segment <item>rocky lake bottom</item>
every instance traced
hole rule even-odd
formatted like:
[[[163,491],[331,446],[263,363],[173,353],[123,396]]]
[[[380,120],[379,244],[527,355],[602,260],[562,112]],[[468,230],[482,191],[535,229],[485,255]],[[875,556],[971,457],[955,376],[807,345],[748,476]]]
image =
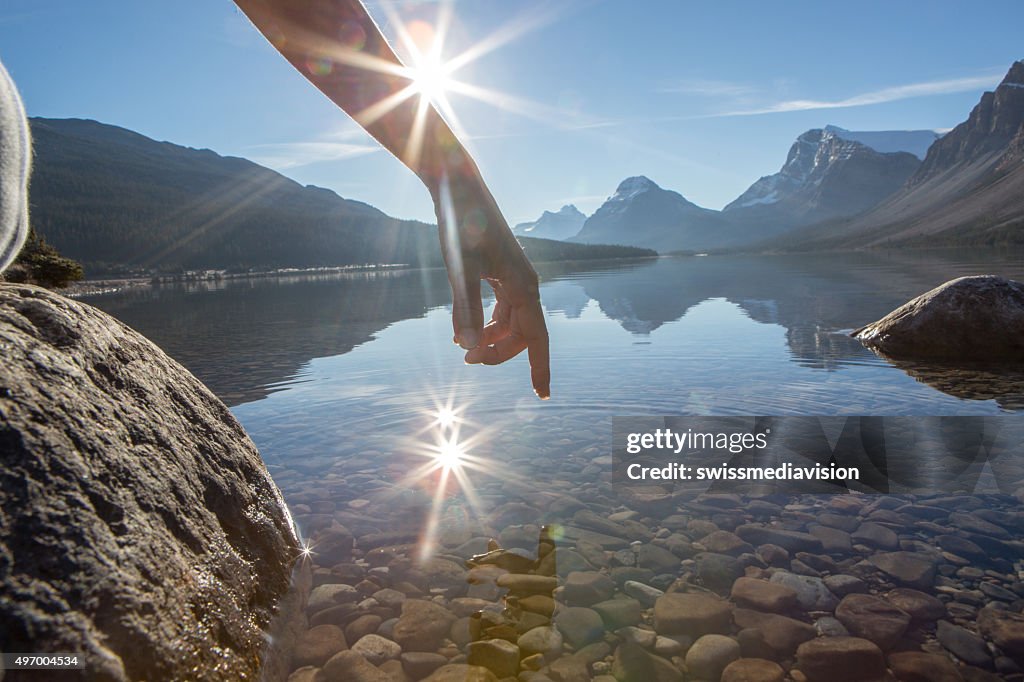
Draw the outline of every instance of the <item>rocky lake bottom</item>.
[[[458,491],[436,504],[434,477],[408,482],[409,461],[399,458],[382,467],[382,451],[330,462],[307,459],[301,467],[273,466],[272,471],[309,541],[312,588],[306,612],[309,627],[294,649],[292,680],[445,680],[517,678],[523,680],[810,680],[1024,680],[1024,584],[1022,577],[1024,515],[1016,496],[984,493],[922,496],[847,494],[628,494],[611,484],[611,457],[585,432],[559,442],[560,457],[509,444],[502,471],[530,473],[527,477],[499,474],[474,478],[473,491],[487,513],[476,518]],[[531,428],[545,429],[543,418]]]

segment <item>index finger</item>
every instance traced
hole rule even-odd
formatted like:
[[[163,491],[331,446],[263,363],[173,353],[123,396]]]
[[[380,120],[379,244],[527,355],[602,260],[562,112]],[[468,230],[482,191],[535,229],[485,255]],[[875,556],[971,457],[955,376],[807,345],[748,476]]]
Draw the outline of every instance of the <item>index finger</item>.
[[[529,305],[523,331],[528,343],[528,355],[531,371],[531,378],[534,391],[540,399],[545,400],[550,399],[550,363],[549,338],[542,308],[538,300]]]

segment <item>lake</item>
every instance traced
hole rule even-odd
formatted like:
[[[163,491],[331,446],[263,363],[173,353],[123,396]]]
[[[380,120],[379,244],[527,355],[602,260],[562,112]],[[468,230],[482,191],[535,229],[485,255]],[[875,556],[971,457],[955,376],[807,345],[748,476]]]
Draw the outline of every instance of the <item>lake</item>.
[[[452,338],[449,289],[444,271],[397,271],[228,281],[217,284],[139,289],[85,298],[149,337],[198,376],[229,405],[259,448],[311,548],[315,586],[356,584],[360,590],[396,586],[403,599],[433,595],[463,623],[469,598],[499,603],[503,591],[492,583],[468,585],[462,559],[487,550],[487,538],[538,560],[540,526],[553,523],[562,591],[570,571],[617,573],[617,587],[600,597],[649,605],[622,585],[623,570],[656,591],[684,579],[727,596],[738,559],[768,541],[752,543],[741,553],[707,540],[712,535],[727,545],[752,520],[808,535],[821,513],[847,517],[827,526],[847,536],[841,552],[814,545],[791,550],[784,569],[821,576],[853,574],[877,591],[903,584],[933,592],[928,580],[897,579],[898,569],[880,564],[870,576],[856,560],[899,548],[927,558],[954,587],[940,595],[957,623],[974,624],[979,604],[949,596],[957,590],[1003,592],[981,600],[1019,606],[1015,549],[999,544],[1021,529],[1021,514],[1013,498],[965,494],[947,499],[823,496],[764,500],[761,514],[751,514],[745,498],[651,504],[617,497],[609,479],[613,415],[1011,415],[1024,408],[1024,370],[1005,367],[952,368],[916,363],[894,365],[862,347],[848,333],[948,279],[968,274],[998,274],[1024,281],[1021,253],[966,250],[770,256],[710,256],[539,268],[551,339],[552,399],[543,403],[532,395],[525,355],[498,367],[465,366]],[[402,607],[382,596],[361,611],[321,600],[310,612],[311,625],[364,623],[349,636],[388,631]],[[467,633],[454,630],[427,647],[457,661]],[[937,555],[935,535],[963,538],[988,559],[954,548]],[[591,676],[622,664],[610,650],[587,664]],[[627,623],[580,596],[574,603],[596,609],[608,630]],[[664,661],[683,656],[686,647],[665,644]],[[836,609],[827,598],[814,608],[801,602],[804,613]],[[951,499],[969,520],[941,510]],[[960,569],[984,560],[989,574]],[[563,631],[569,650],[586,643]],[[934,642],[934,617],[921,631]]]

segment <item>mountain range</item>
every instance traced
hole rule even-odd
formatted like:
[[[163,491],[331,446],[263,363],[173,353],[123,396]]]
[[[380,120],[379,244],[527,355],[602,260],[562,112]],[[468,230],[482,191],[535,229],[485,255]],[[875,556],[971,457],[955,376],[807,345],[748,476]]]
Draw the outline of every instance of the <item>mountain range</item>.
[[[62,253],[83,263],[88,276],[143,271],[171,272],[200,269],[260,270],[388,263],[428,267],[442,265],[436,225],[396,219],[365,203],[341,197],[327,189],[300,184],[248,160],[153,140],[130,130],[89,120],[34,118],[30,120],[35,156],[30,192],[32,226]],[[559,261],[654,255],[634,247],[592,246],[525,237],[520,242],[534,261]]]
[[[704,208],[642,176],[630,177],[588,218],[571,204],[513,228],[527,252],[535,262],[652,255],[652,251],[775,250],[845,249],[866,247],[1019,244],[1024,241],[1024,62],[1016,61],[995,91],[985,92],[966,120],[943,136],[931,131],[851,131],[833,126],[810,130],[797,137],[779,171],[760,178],[720,211]],[[171,272],[192,269],[273,269],[384,263],[441,266],[436,226],[394,218],[371,206],[319,187],[304,186],[250,161],[154,140],[129,130],[85,119],[31,119],[35,155],[30,204],[33,227],[64,254],[83,262],[89,275],[145,271]]]
[[[779,173],[762,177],[720,211],[703,208],[643,176],[627,178],[569,241],[630,244],[665,251],[732,249],[791,250],[893,246],[980,245],[1024,243],[1024,161],[1024,62],[1016,62],[996,89],[985,94],[966,120],[944,136],[932,131],[850,131],[833,126],[809,130],[796,138]]]

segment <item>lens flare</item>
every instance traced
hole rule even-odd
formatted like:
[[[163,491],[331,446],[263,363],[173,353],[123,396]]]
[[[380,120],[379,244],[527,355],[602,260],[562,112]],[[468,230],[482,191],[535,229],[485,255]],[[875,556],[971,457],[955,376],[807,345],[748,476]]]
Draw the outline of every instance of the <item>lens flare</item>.
[[[450,408],[445,407],[437,411],[437,417],[436,421],[437,425],[443,429],[447,429],[452,428],[452,426],[455,422],[456,418],[455,411]]]
[[[457,468],[461,466],[464,453],[454,438],[440,446],[437,456],[437,460],[444,470],[449,470]]]

